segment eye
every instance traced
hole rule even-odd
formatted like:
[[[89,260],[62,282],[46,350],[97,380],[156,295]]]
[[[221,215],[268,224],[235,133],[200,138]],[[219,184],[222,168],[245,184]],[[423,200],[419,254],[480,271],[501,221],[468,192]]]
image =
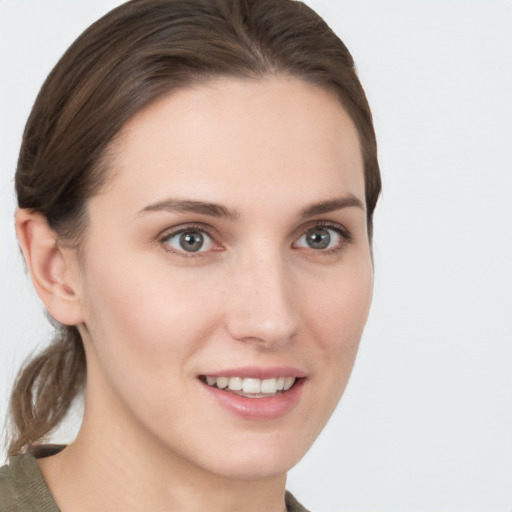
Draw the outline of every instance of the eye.
[[[171,233],[165,236],[161,241],[177,252],[195,253],[208,251],[211,250],[214,244],[213,240],[205,231],[195,228],[186,228],[177,232]]]
[[[340,228],[320,225],[307,230],[297,241],[294,245],[300,248],[305,248],[317,250],[334,250],[337,248],[341,248],[347,236],[345,236]]]

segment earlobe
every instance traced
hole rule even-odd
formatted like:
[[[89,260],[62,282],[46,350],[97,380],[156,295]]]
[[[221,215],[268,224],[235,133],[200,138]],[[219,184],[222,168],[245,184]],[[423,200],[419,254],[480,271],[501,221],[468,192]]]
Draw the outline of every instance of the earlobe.
[[[71,254],[71,250],[64,250],[59,246],[57,234],[50,228],[46,219],[43,215],[26,209],[18,209],[15,218],[16,230],[19,243],[34,286],[50,315],[59,322],[66,325],[77,325],[84,322],[79,295],[75,256]]]

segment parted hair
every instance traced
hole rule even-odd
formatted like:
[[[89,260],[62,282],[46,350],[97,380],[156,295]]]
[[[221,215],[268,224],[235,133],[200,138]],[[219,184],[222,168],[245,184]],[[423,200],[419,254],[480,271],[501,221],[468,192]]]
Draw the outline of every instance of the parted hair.
[[[371,239],[373,213],[381,188],[375,136],[370,108],[356,72],[352,57],[344,44],[318,15],[302,2],[294,0],[132,0],[116,8],[85,30],[65,53],[46,79],[38,95],[25,128],[15,178],[18,207],[42,214],[61,241],[78,249],[87,227],[87,200],[101,190],[108,177],[108,152],[124,124],[144,107],[175,90],[222,76],[259,80],[271,74],[294,77],[335,93],[357,128],[364,164],[365,192],[368,232]],[[75,326],[56,325],[56,334],[50,345],[21,369],[14,385],[10,405],[10,436],[8,450],[10,456],[34,449],[59,425],[86,381],[86,360],[81,338]]]

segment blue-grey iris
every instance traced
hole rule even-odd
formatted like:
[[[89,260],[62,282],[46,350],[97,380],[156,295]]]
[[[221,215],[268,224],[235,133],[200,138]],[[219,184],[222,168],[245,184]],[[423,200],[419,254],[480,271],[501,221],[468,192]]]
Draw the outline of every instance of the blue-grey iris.
[[[179,238],[180,247],[184,250],[188,252],[196,252],[201,249],[204,243],[204,237],[200,232],[196,231],[188,231],[182,233]]]
[[[309,246],[314,249],[324,249],[328,247],[330,243],[331,239],[331,235],[327,229],[319,228],[314,229],[310,230],[306,233],[306,241]]]

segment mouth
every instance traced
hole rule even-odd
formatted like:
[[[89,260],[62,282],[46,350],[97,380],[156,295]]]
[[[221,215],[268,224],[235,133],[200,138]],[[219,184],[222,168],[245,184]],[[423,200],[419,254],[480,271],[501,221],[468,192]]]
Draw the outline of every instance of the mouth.
[[[205,375],[198,378],[208,386],[232,394],[242,397],[258,399],[259,398],[270,398],[285,393],[297,384],[300,378],[284,376],[262,379],[249,377],[235,376],[213,376]]]
[[[289,414],[301,401],[308,376],[304,371],[289,366],[269,367],[246,366],[236,368],[220,370],[214,373],[206,373],[198,375],[198,381],[208,397],[218,404],[225,410],[245,420],[256,421],[276,420]]]

